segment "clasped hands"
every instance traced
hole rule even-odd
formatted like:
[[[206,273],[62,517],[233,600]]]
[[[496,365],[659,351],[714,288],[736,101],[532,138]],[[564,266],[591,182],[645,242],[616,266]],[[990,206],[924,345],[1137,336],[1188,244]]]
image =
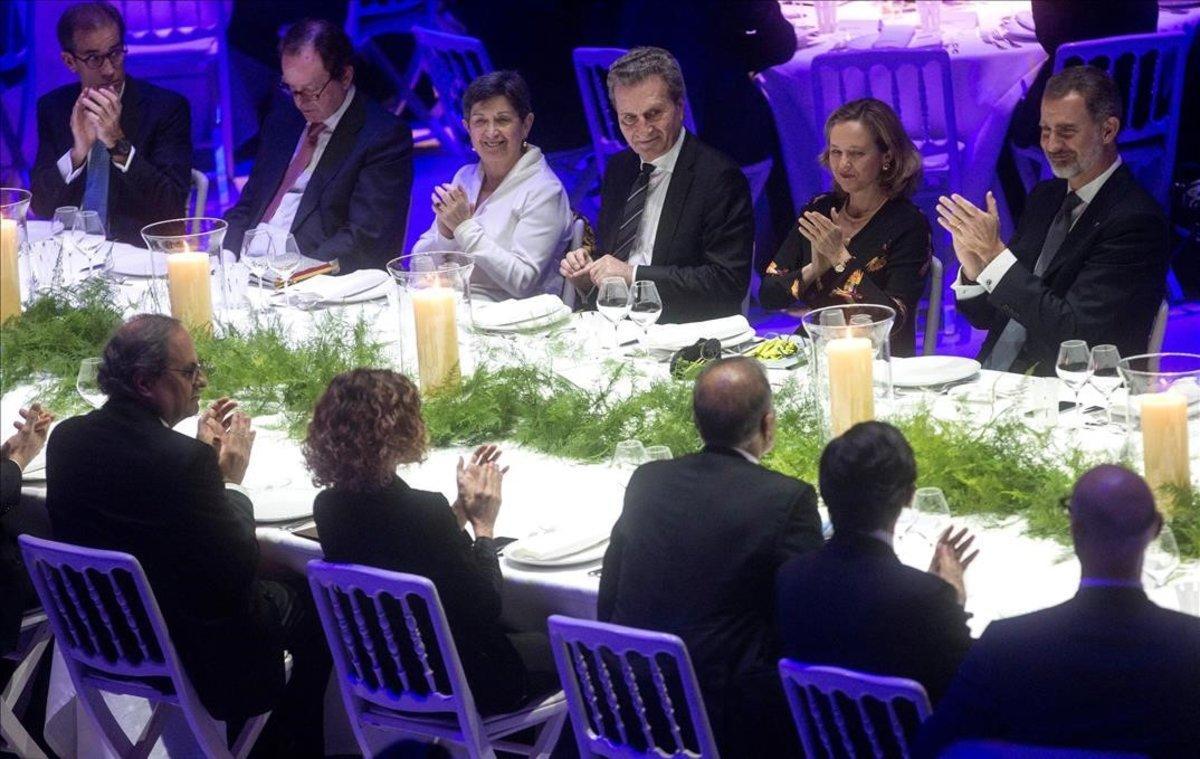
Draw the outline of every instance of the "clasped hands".
[[[1006,247],[1000,239],[997,205],[993,193],[989,191],[986,195],[987,211],[982,210],[960,195],[940,196],[938,207],[938,223],[952,235],[954,251],[962,267],[962,275],[973,283],[982,272]]]
[[[593,261],[587,247],[581,247],[568,252],[560,263],[560,275],[570,282],[577,290],[586,291],[599,284],[606,278],[619,277],[628,284],[632,284],[634,267],[610,254],[606,254]]]
[[[46,411],[36,402],[18,411],[23,421],[15,421],[13,425],[18,431],[0,446],[0,457],[12,460],[21,470],[25,469],[42,448],[47,438],[49,426],[54,419],[54,415]]]
[[[455,229],[463,222],[470,218],[474,212],[474,206],[469,200],[466,192],[463,188],[446,183],[435,187],[431,197],[432,209],[438,223],[440,235],[445,238],[453,238]]]
[[[467,463],[460,457],[458,461],[456,475],[458,490],[458,497],[452,506],[460,528],[468,522],[472,524],[476,538],[494,538],[494,527],[501,504],[501,489],[503,478],[509,467],[501,467],[496,463],[502,453],[496,445],[485,445],[477,447]]]
[[[111,149],[125,136],[120,124],[122,109],[121,100],[117,93],[107,88],[84,88],[75,102],[71,115],[70,124],[74,143],[71,153],[71,159],[74,166],[78,167],[85,161],[94,143],[98,139],[107,147]]]
[[[200,414],[198,422],[197,439],[213,447],[217,454],[220,471],[227,482],[241,484],[247,470],[256,432],[251,427],[251,418],[246,414],[237,410],[238,403],[226,396],[216,400]]]
[[[810,210],[797,219],[797,230],[808,240],[812,252],[811,261],[815,276],[819,276],[839,264],[844,264],[851,260],[852,256],[846,248],[844,231],[839,224],[839,214],[837,209],[832,209],[829,217]]]

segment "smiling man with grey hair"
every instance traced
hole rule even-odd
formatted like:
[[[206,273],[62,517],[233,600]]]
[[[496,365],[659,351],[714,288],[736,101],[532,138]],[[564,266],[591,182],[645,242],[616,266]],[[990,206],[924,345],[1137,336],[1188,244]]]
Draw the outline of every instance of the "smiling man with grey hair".
[[[625,281],[648,280],[655,283],[663,302],[662,322],[687,322],[739,313],[748,286],[754,230],[749,186],[738,165],[685,130],[686,90],[679,64],[668,51],[651,46],[632,49],[610,66],[607,82],[610,98],[620,128],[629,148],[609,159],[602,186],[597,247],[569,251],[559,270],[582,294],[589,295],[606,279],[616,277]]]

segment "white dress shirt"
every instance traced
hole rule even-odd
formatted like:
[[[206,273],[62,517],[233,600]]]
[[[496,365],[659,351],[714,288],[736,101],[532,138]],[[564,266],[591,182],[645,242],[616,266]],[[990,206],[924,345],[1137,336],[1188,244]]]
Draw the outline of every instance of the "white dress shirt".
[[[74,168],[70,155],[71,151],[69,149],[57,162],[58,169],[65,183],[70,185],[84,170],[90,161],[90,150],[85,160],[78,168]],[[113,159],[113,165],[123,173],[127,172],[135,154],[136,150],[131,144],[129,154],[123,164]],[[126,88],[123,80],[117,97],[122,98]]]
[[[475,208],[473,215],[454,228],[452,237],[443,237],[436,219],[412,248],[413,253],[437,251],[461,251],[475,255],[475,266],[471,279],[472,296],[488,300],[529,297],[544,292],[559,293],[563,287],[556,263],[569,246],[573,216],[566,191],[538,148],[530,144],[493,193]],[[451,183],[463,188],[472,204],[476,204],[484,181],[484,173],[480,162],[460,167]]]
[[[637,238],[633,242],[627,262],[635,267],[632,280],[637,281],[636,267],[640,265],[650,265],[662,210],[676,163],[684,140],[687,136],[687,130],[682,128],[672,148],[662,155],[650,162],[655,168],[650,176],[647,191],[647,196]]]
[[[992,292],[1007,272],[1018,260],[1007,246],[998,256],[981,271],[976,284],[972,284],[965,282],[961,267],[952,287],[958,300],[964,300]],[[1079,219],[1106,181],[1123,164],[1119,155],[1116,160],[1100,175],[1074,192],[1082,201],[1072,212],[1071,226]]]
[[[334,113],[323,122],[326,127],[317,138],[317,143],[311,159],[307,166],[284,196],[271,219],[264,219],[262,223],[289,231],[305,190],[336,128],[355,95],[355,87],[351,84],[341,105]],[[293,154],[293,159],[300,150],[306,138],[307,128],[302,131]]]

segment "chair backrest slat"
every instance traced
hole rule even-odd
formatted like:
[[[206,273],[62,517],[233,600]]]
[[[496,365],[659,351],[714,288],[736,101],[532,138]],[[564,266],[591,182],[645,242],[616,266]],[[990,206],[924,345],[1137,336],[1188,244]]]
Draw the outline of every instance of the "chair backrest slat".
[[[437,686],[428,651],[420,631],[416,617],[413,612],[407,596],[398,597],[410,639],[420,664],[424,681],[430,692],[437,692]]]
[[[152,659],[156,657],[151,645],[143,630],[143,626],[136,620],[132,606],[121,587],[115,576],[110,584],[118,607],[122,613],[126,624],[131,631],[142,655],[146,659]]]
[[[900,704],[908,705],[918,723],[928,717],[931,710],[927,695],[920,684],[908,679],[876,676],[833,667],[808,665],[783,658],[779,663],[779,670],[804,750],[809,756],[819,753],[812,736],[815,732],[827,755],[833,755],[829,733],[837,732],[842,744],[850,756],[861,753],[857,744],[865,738],[875,756],[892,755],[897,750],[902,758],[910,755],[909,730],[917,728],[915,723],[906,731],[895,708]],[[855,703],[862,730],[851,729],[838,703],[841,698]],[[868,706],[873,703],[881,704],[886,718],[874,716]],[[822,700],[830,705],[831,718],[825,716],[820,708]],[[882,733],[886,730],[889,735],[888,745],[884,746]]]
[[[319,590],[325,600],[322,606],[328,608],[335,621],[343,650],[351,652],[356,651],[355,632],[358,628],[352,627],[347,619],[341,600],[345,596],[335,588],[322,586]],[[345,660],[353,670],[353,674],[356,682],[366,682],[366,672],[359,657],[355,656],[347,656]],[[403,683],[407,690],[407,682]]]
[[[345,595],[351,609],[351,613],[357,628],[360,632],[360,641],[376,683],[382,688],[386,687],[386,680],[383,669],[375,652],[375,643],[374,638],[369,632],[370,628],[362,611],[359,594],[352,591]]]
[[[571,715],[580,755],[671,758],[716,757],[717,752],[693,667],[683,642],[673,635],[554,615],[549,620],[551,644]],[[608,705],[614,716],[610,727],[594,707],[598,699],[586,665],[587,653],[592,656]],[[628,691],[622,700],[617,698],[605,659],[616,659]],[[622,709],[636,713],[640,723],[641,731],[626,730],[620,716]],[[652,696],[666,722],[660,727],[650,717]],[[671,662],[678,681],[669,684],[661,665],[662,660]],[[686,734],[677,717],[678,711],[685,708],[688,714],[690,730]],[[673,684],[682,692],[682,705],[677,709],[670,695]],[[670,735],[670,745],[655,744],[664,732]],[[644,746],[633,744],[632,735]]]
[[[409,689],[406,670],[403,665],[400,651],[391,621],[383,606],[382,599],[378,594],[372,597],[377,619],[392,663],[404,689]]]

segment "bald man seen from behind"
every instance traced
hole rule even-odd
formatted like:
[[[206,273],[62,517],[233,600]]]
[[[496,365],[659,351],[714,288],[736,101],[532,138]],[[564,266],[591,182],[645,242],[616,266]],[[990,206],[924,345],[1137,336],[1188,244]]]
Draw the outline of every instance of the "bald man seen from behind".
[[[1082,572],[1079,590],[1071,600],[1048,609],[992,623],[968,655],[946,695],[922,731],[917,755],[937,756],[949,746],[964,740],[994,740],[1039,746],[1127,752],[1154,757],[1196,756],[1200,746],[1200,618],[1161,608],[1149,600],[1140,583],[1144,553],[1163,525],[1151,492],[1142,478],[1123,468],[1105,464],[1086,473],[1078,481],[1068,504],[1072,536]]]

